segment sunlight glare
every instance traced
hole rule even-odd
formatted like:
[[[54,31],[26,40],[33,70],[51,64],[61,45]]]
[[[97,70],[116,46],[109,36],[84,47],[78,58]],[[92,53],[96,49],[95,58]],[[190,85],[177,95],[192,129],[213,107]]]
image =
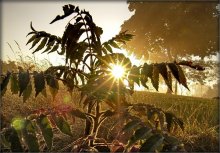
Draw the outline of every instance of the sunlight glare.
[[[111,68],[111,72],[112,76],[118,79],[123,77],[125,74],[125,70],[123,66],[119,65],[112,64]]]

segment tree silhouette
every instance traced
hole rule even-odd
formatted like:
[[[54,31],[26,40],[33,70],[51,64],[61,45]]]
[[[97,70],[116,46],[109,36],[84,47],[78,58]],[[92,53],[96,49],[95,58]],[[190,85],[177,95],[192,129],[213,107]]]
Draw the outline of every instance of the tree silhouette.
[[[217,12],[216,8],[217,2],[150,2],[129,2],[129,11],[135,11],[134,15],[122,25],[121,31],[128,30],[130,33],[135,35],[134,39],[126,44],[126,49],[134,52],[140,56],[144,55],[146,59],[150,59],[156,61],[164,61],[167,57],[171,60],[178,55],[183,56],[190,54],[198,55],[202,57],[215,52],[218,50],[218,21]]]

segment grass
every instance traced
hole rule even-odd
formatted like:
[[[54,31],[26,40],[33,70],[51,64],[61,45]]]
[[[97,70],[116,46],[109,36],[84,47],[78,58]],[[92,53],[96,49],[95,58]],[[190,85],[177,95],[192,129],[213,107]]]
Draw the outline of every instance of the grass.
[[[160,107],[164,110],[172,112],[183,119],[185,126],[184,132],[179,132],[178,135],[182,140],[185,144],[187,151],[192,152],[219,152],[219,101],[216,99],[212,99],[193,97],[173,95],[159,93],[147,92],[137,92],[133,95],[132,99],[134,103],[147,103],[157,105],[155,106]]]
[[[164,110],[172,112],[183,119],[185,124],[185,131],[177,133],[178,137],[184,142],[187,151],[192,152],[219,152],[219,141],[218,137],[219,129],[219,105],[218,100],[214,99],[209,99],[192,97],[180,96],[159,93],[147,92],[139,92],[134,93],[132,97],[128,97],[128,101],[135,103],[147,103],[157,105],[155,106],[160,107]],[[32,96],[26,103],[23,103],[22,98],[15,95],[11,95],[10,91],[7,91],[5,96],[2,99],[2,108],[1,112],[4,116],[8,124],[13,117],[21,116],[25,116],[29,114],[32,110],[41,108],[50,107],[62,103],[68,94],[65,90],[61,90],[53,103],[50,95],[46,99],[41,95],[36,98]],[[54,144],[55,150],[63,147],[59,146],[72,141],[67,138],[69,137],[61,136],[64,138],[65,142],[62,142],[61,138],[62,137],[58,136],[55,138],[56,142]],[[74,133],[77,133],[76,137],[83,134],[83,130],[84,126],[83,122],[79,121],[73,127]],[[73,106],[76,106],[79,96],[76,92],[68,103]]]

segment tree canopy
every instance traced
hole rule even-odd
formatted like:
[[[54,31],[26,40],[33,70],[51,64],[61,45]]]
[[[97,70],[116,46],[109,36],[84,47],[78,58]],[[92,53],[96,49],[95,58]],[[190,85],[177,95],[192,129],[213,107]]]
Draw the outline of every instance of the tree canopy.
[[[218,49],[218,19],[216,7],[218,2],[129,2],[129,10],[135,12],[134,15],[121,26],[121,31],[127,30],[136,36],[131,41],[126,44],[126,49],[130,51],[135,52],[139,57],[143,55],[145,56],[145,59],[150,59],[156,61],[162,61],[168,57],[163,55],[166,54],[170,51],[173,57],[180,56],[184,56],[188,54],[192,54],[197,55],[203,57],[209,54],[215,53]],[[149,57],[150,53],[152,55]]]

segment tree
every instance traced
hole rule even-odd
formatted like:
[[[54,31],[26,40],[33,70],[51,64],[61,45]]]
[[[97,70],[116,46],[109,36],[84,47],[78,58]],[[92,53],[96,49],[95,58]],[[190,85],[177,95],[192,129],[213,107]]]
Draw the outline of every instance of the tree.
[[[174,60],[178,56],[182,57],[188,54],[191,55],[196,55],[203,57],[218,51],[218,20],[216,7],[217,5],[217,1],[215,2],[128,2],[130,11],[134,11],[134,15],[121,26],[121,31],[128,30],[134,35],[135,35],[134,39],[126,44],[125,48],[129,51],[133,51],[136,54],[140,56],[144,55],[145,59],[149,59],[155,61]]]
[[[72,15],[73,17],[67,24],[62,37],[56,36],[46,32],[36,30],[31,23],[31,27],[32,31],[27,35],[31,37],[26,44],[31,44],[31,48],[35,48],[33,53],[41,51],[45,53],[57,52],[61,56],[65,56],[65,65],[55,66],[51,66],[46,70],[41,72],[26,70],[20,68],[18,73],[10,72],[2,76],[1,87],[1,95],[3,96],[10,80],[12,93],[17,94],[24,97],[24,101],[30,97],[32,85],[33,83],[35,90],[35,98],[48,87],[54,99],[59,89],[59,82],[61,82],[68,88],[69,93],[74,89],[78,89],[81,93],[81,97],[80,102],[84,108],[76,108],[69,106],[62,106],[49,109],[42,109],[34,111],[32,114],[25,118],[19,118],[13,121],[10,127],[1,131],[2,143],[7,146],[13,151],[23,152],[22,142],[27,147],[29,152],[39,152],[39,143],[35,133],[40,131],[45,143],[47,147],[46,151],[50,151],[53,145],[53,128],[57,128],[63,133],[72,137],[70,125],[66,116],[77,117],[83,119],[86,124],[84,137],[80,138],[74,143],[73,150],[77,152],[94,151],[95,147],[101,152],[102,147],[95,142],[102,139],[97,138],[100,127],[107,118],[118,115],[119,121],[123,120],[126,124],[121,132],[123,133],[134,128],[135,132],[131,137],[123,150],[130,151],[134,146],[137,141],[142,140],[144,141],[139,149],[142,151],[154,151],[160,149],[163,143],[163,151],[181,150],[183,144],[176,138],[164,131],[172,132],[179,127],[183,130],[184,126],[183,121],[171,113],[162,110],[153,106],[144,104],[129,104],[126,100],[126,96],[134,92],[134,84],[142,85],[147,88],[146,84],[149,78],[153,86],[157,91],[159,87],[159,75],[161,75],[169,88],[172,88],[171,84],[172,80],[168,75],[169,68],[173,76],[182,85],[187,88],[187,81],[181,65],[187,66],[201,71],[203,68],[186,61],[167,63],[144,64],[140,66],[132,65],[130,59],[122,54],[113,52],[113,48],[119,48],[134,36],[123,31],[111,39],[102,43],[100,37],[102,33],[102,29],[95,24],[90,13],[84,10],[80,10],[79,7],[70,4],[63,6],[64,15],[57,15],[51,24]],[[113,77],[112,70],[115,66],[123,68],[124,73],[119,77]],[[134,111],[148,117],[147,121],[141,120],[140,116],[133,115]],[[109,149],[104,140],[105,151]],[[128,85],[124,85],[124,81],[128,81]],[[109,107],[101,107],[106,104]]]

